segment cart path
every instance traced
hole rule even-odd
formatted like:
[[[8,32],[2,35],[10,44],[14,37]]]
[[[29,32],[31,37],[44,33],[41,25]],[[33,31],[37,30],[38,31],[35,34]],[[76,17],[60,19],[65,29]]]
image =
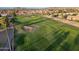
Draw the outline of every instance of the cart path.
[[[70,21],[65,19],[62,19],[50,16],[45,16],[43,17],[52,18],[52,20],[55,20],[60,22],[65,23],[72,26],[79,28],[79,22]]]

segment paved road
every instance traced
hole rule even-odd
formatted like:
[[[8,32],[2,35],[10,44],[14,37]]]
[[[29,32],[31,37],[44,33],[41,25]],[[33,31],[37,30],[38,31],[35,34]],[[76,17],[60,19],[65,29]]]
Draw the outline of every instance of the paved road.
[[[52,18],[52,20],[55,20],[60,22],[65,23],[72,26],[79,28],[79,22],[70,21],[65,19],[62,19],[54,17],[49,16],[45,16],[43,17]]]
[[[10,27],[2,31],[0,31],[0,42],[2,45],[1,49],[0,49],[1,51],[3,47],[5,51],[6,48],[10,48],[8,49],[12,48],[10,47],[13,39],[14,37],[14,30],[13,26]]]
[[[7,41],[6,37],[7,39],[6,29],[1,31],[0,32],[0,46],[3,47],[3,44]]]

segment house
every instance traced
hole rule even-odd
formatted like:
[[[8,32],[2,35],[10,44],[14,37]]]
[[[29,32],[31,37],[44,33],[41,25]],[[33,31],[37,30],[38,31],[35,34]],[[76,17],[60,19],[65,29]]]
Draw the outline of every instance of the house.
[[[79,16],[68,16],[67,19],[70,20],[79,20]]]
[[[6,12],[5,14],[1,14],[1,16],[7,16]]]

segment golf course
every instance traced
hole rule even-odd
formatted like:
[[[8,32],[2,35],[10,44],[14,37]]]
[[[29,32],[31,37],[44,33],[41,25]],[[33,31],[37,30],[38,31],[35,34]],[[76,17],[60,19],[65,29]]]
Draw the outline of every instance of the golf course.
[[[21,16],[19,15],[15,17],[15,23],[14,21],[15,29],[15,50],[18,51],[79,51],[79,28],[74,27],[67,24],[65,24],[61,22],[56,21],[50,18],[46,18],[41,15],[24,15],[26,16],[21,15]]]

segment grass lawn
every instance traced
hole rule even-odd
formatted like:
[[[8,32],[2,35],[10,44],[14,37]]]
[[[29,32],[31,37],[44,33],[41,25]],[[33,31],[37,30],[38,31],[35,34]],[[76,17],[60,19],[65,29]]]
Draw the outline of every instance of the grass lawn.
[[[29,51],[64,51],[64,50],[66,51],[79,50],[79,28],[78,28],[65,24],[52,20],[48,18],[45,18],[41,16],[37,15],[38,16],[34,15],[36,16],[32,15],[34,16],[30,15],[32,16],[16,16],[15,29],[16,27],[15,32],[15,46],[16,50],[20,50],[24,51],[22,50]],[[22,29],[22,27],[25,25],[29,26],[33,25],[37,25],[39,28],[36,30],[32,32],[27,32]]]

